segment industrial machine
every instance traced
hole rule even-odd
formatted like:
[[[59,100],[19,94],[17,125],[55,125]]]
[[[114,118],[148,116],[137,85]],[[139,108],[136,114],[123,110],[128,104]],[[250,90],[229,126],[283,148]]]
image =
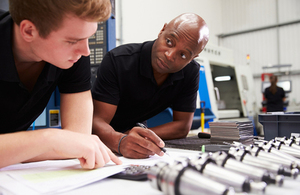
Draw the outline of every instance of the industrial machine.
[[[226,119],[243,118],[248,118],[252,119],[255,115],[256,102],[255,93],[254,95],[253,76],[250,67],[247,65],[238,65],[234,64],[233,59],[233,51],[229,49],[217,46],[210,44],[208,44],[200,55],[195,60],[199,63],[204,66],[206,73],[206,78],[208,90],[211,106],[212,111],[216,117],[216,120]],[[201,89],[201,83],[199,87]],[[201,93],[200,98],[201,100]]]

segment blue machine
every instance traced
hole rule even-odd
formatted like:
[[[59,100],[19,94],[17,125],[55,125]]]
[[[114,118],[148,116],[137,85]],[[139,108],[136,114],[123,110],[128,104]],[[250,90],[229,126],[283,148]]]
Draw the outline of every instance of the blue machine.
[[[200,69],[199,91],[200,101],[205,101],[204,121],[205,119],[205,128],[208,128],[208,122],[213,120],[215,117],[211,110],[211,105],[208,91],[205,73],[205,69],[204,66],[201,66]],[[164,124],[173,121],[173,113],[171,108],[167,108],[167,109],[155,116],[147,120],[147,124],[149,128]],[[197,108],[194,114],[193,122],[191,130],[192,129],[198,129],[201,125],[201,123],[200,108]]]
[[[166,109],[160,113],[153,117],[147,120],[147,124],[148,128],[149,128],[161,125],[166,123],[174,121],[173,120],[173,112],[171,108],[168,108]]]
[[[43,128],[50,128],[48,127],[55,128],[60,128],[61,124],[60,123],[60,94],[58,90],[58,88],[56,88],[56,89],[52,94],[48,102],[47,106],[44,110],[43,112],[34,122],[29,128],[28,130],[31,130]]]
[[[199,74],[200,72],[199,91],[200,101],[204,101],[205,103],[204,117],[205,123],[204,128],[209,128],[208,122],[213,121],[214,118],[216,118],[212,111],[211,110],[211,106],[210,99],[208,91],[207,82],[205,72],[205,67],[201,65]],[[192,124],[192,129],[196,129],[200,127],[202,125],[200,124],[201,118],[200,114],[201,116],[200,108],[197,108],[194,115],[193,126]]]

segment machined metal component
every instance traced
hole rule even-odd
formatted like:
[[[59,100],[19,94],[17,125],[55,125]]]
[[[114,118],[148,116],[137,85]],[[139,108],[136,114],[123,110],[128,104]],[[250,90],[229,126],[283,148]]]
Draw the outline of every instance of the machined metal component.
[[[217,181],[233,187],[236,191],[243,192],[264,192],[267,185],[265,182],[255,182],[252,180],[247,177],[249,176],[242,175],[233,171],[228,170],[223,167],[218,166],[214,160],[208,155],[210,154],[205,153],[200,157],[196,159],[191,159],[189,163],[190,166],[194,167],[205,176],[206,176]]]
[[[294,140],[294,143],[299,146],[300,146],[300,137],[291,136],[290,139]]]
[[[282,187],[285,176],[296,179],[299,173],[300,167],[300,139],[282,137],[284,138],[276,138],[270,141],[262,140],[256,141],[254,145],[244,145],[238,142],[234,142],[228,153],[220,151],[213,153],[200,153],[198,157],[192,158],[183,157],[174,159],[174,162],[170,164],[166,162],[159,162],[148,170],[148,178],[152,187],[163,192],[165,195],[182,195],[187,194],[222,195],[254,193],[257,194],[264,193],[268,184],[275,184]]]
[[[236,160],[234,156],[230,154],[228,154],[222,151],[212,153],[212,157],[218,165],[224,167],[224,168],[238,173],[247,176],[251,179],[255,181],[262,181],[267,183],[268,184],[275,184],[279,186],[282,186],[284,179],[284,177],[276,177],[270,172],[268,170],[259,168],[243,163],[240,161]]]
[[[251,145],[244,148],[251,153],[251,155],[256,157],[264,161],[268,161],[276,164],[280,164],[288,168],[293,169],[298,169],[299,166],[298,165],[294,160],[290,160],[289,158],[282,158],[282,156],[279,156],[278,153],[283,153],[279,151],[278,150],[273,152],[267,152],[272,150],[272,148],[269,148],[266,144],[265,146],[264,144],[265,148],[261,145],[257,146]],[[274,146],[269,146],[276,150]],[[284,155],[285,153],[281,154]]]
[[[272,140],[268,142],[273,145],[279,150],[286,153],[291,155],[297,158],[300,158],[300,149],[293,147],[291,147],[287,145],[285,145],[283,141],[278,141]]]
[[[289,154],[284,152],[277,149],[274,144],[270,143],[265,143],[260,145],[266,152],[271,153],[279,157],[281,159],[277,161],[280,162],[280,161],[285,162],[290,162],[291,164],[291,169],[296,168],[299,170],[300,170],[300,159],[297,158]],[[275,158],[274,161],[276,160]]]
[[[273,139],[277,142],[281,142],[288,146],[293,147],[300,150],[300,145],[299,143],[300,139],[299,137],[297,138],[293,136],[289,138],[285,137],[276,137]]]
[[[288,168],[283,166],[284,165],[272,163],[268,161],[263,161],[260,159],[254,156],[252,156],[250,152],[242,148],[231,147],[229,151],[229,153],[233,155],[236,159],[246,164],[264,169],[265,169],[272,173],[276,175],[280,175],[296,178],[298,174],[298,172],[292,171]]]
[[[148,178],[152,187],[163,192],[166,195],[191,195],[195,194],[212,195],[231,195],[235,194],[234,189],[225,185],[210,179],[204,176],[196,170],[194,168],[186,166],[184,163],[176,162],[172,165],[165,162],[160,162],[151,167],[148,173]]]

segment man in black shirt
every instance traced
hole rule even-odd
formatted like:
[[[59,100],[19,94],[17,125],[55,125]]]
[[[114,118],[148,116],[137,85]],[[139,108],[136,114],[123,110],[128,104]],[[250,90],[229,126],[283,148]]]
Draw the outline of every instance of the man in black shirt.
[[[151,41],[138,44],[129,44],[118,47],[107,53],[99,67],[96,80],[93,87],[92,91],[94,102],[94,109],[93,132],[98,135],[103,142],[111,149],[126,157],[133,158],[145,158],[152,154],[164,155],[160,148],[164,146],[163,139],[173,139],[185,137],[188,133],[191,127],[194,113],[196,106],[197,93],[199,81],[199,71],[200,65],[193,60],[204,48],[208,41],[209,33],[208,28],[204,20],[198,15],[191,13],[186,13],[177,17],[163,27],[155,41]],[[148,129],[137,126],[136,123],[144,122],[167,108],[171,107],[173,111],[173,121],[169,123]]]
[[[285,100],[285,92],[283,89],[283,88],[277,86],[277,82],[278,80],[277,76],[273,75],[272,74],[269,78],[269,80],[271,84],[271,86],[266,88],[264,94],[265,99],[266,97],[267,103],[267,112],[273,112],[284,111],[284,108],[283,104]]]
[[[31,1],[27,0],[9,0],[9,12],[0,11],[0,106],[1,110],[0,119],[0,168],[15,163],[54,159],[78,158],[83,168],[93,168],[102,166],[111,160],[117,163],[121,163],[119,159],[101,142],[97,136],[91,135],[92,125],[92,113],[93,107],[90,89],[90,66],[88,57],[83,57],[89,55],[88,37],[95,33],[98,21],[105,21],[110,15],[111,6],[109,0],[87,1],[83,3],[73,0],[56,1],[42,0]],[[43,111],[50,97],[57,85],[61,94],[61,123],[62,129],[51,128],[32,131],[26,131],[30,125]]]

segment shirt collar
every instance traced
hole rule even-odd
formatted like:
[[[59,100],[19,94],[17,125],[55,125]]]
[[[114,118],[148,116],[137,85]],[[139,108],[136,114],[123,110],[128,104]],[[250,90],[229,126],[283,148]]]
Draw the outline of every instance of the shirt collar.
[[[12,39],[12,31],[14,22],[13,21],[9,12],[4,12],[6,13],[0,13],[0,40],[1,46],[0,51],[0,80],[11,82],[20,82],[17,71],[15,65],[13,54],[11,41]],[[47,62],[44,69],[47,68],[47,73],[45,76],[46,81],[50,82],[55,80],[55,74],[57,69],[58,68],[48,63]]]

